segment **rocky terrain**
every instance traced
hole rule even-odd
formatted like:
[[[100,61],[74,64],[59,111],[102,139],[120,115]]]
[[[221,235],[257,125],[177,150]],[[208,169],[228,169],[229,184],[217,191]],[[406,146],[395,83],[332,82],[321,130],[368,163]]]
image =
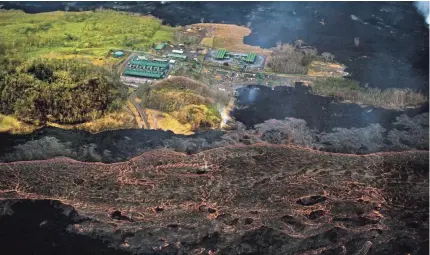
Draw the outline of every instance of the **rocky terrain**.
[[[233,130],[225,131],[219,131],[215,130],[188,136],[182,135],[176,135],[172,132],[159,130],[123,130],[109,131],[93,134],[82,131],[65,130],[54,128],[45,128],[28,135],[12,135],[0,132],[0,162],[47,159],[60,156],[69,157],[81,161],[103,162],[107,163],[125,161],[142,153],[150,150],[167,148],[180,152],[192,154],[206,150],[225,146],[248,145],[260,143],[277,144],[293,144],[323,151],[334,152],[360,154],[388,151],[429,150],[429,128],[428,124],[429,114],[425,112],[411,117],[406,114],[401,114],[385,127],[378,123],[373,123],[363,127],[336,127],[329,131],[320,131],[309,126],[305,120],[291,117],[277,120],[271,119],[256,125],[250,129],[246,129],[242,123],[238,122],[229,123]]]
[[[418,151],[379,153],[362,156],[321,152],[293,146],[264,144],[260,145],[223,147],[189,155],[164,149],[146,152],[125,162],[109,164],[97,163],[86,163],[64,158],[28,162],[0,163],[0,248],[8,254],[358,254],[428,254],[428,198],[428,151]]]

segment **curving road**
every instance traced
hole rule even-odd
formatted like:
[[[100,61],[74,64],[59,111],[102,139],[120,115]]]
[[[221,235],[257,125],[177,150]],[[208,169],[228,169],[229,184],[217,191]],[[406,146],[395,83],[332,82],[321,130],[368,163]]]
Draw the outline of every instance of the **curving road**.
[[[140,105],[135,101],[136,96],[136,92],[133,92],[129,97],[129,99],[134,106],[137,110],[140,116],[144,122],[144,128],[146,129],[150,129],[150,126],[146,115],[144,111]]]

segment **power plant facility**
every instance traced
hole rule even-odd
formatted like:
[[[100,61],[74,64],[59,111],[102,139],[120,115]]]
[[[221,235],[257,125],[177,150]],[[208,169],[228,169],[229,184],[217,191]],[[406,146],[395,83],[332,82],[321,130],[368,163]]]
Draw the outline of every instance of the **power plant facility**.
[[[198,73],[204,68],[198,59],[195,51],[191,51],[185,48],[175,48],[175,46],[165,43],[161,43],[153,47],[155,54],[148,53],[130,57],[123,70],[122,75],[132,80],[143,82],[149,82],[154,79],[161,79],[166,78],[171,70],[176,70],[176,68],[186,68],[191,64],[192,68],[188,68],[192,71],[197,71]],[[243,70],[249,70],[261,68],[264,66],[265,56],[254,53],[232,52],[227,51],[224,47],[220,49],[211,49],[205,53],[203,61],[213,62],[219,65],[234,65],[238,66]]]
[[[219,49],[216,53],[214,58],[217,60],[224,60],[233,58],[234,59],[245,62],[249,64],[253,64],[255,61],[257,57],[257,54],[255,53],[242,54],[238,53],[231,53],[229,52],[225,49]]]
[[[125,70],[124,69],[123,75],[130,76],[140,77],[145,78],[151,78],[160,79],[166,77],[169,70],[169,64],[167,60],[161,59],[156,59],[150,60],[146,59],[142,59],[142,57],[134,57],[128,64]]]

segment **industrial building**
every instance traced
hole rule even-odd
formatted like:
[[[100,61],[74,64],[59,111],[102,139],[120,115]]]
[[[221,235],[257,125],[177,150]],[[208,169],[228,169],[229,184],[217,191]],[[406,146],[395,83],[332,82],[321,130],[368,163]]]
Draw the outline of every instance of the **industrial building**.
[[[170,58],[175,58],[184,60],[188,57],[186,55],[182,54],[177,54],[171,53],[166,56]]]
[[[219,49],[216,54],[215,59],[222,59],[226,58],[227,50],[225,49]]]
[[[244,61],[248,63],[254,63],[256,59],[256,55],[257,57],[256,53],[250,53],[245,57]]]
[[[169,68],[169,64],[164,61],[160,61],[143,59],[139,59],[139,57],[135,57],[129,62],[127,67],[123,73],[123,75],[130,76],[140,77],[145,78],[153,78],[158,79],[163,78],[167,75]]]
[[[166,43],[163,43],[159,44],[155,46],[155,50],[159,51],[163,49],[167,44]]]
[[[249,64],[253,64],[255,61],[257,57],[257,54],[255,53],[250,53],[245,56],[243,55],[245,54],[231,53],[227,51],[227,50],[223,48],[224,49],[220,49],[216,52],[215,57],[216,60],[222,60],[230,58],[239,59],[237,60],[243,61]]]

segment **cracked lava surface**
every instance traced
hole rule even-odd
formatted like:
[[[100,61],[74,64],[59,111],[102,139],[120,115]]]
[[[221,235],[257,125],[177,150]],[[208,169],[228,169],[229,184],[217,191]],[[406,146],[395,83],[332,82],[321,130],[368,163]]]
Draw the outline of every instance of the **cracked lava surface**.
[[[357,155],[324,153],[294,146],[276,145],[253,145],[216,148],[192,156],[167,150],[153,150],[125,162],[109,164],[80,162],[65,158],[0,164],[0,248],[13,254],[72,254],[428,254],[428,202],[428,151],[393,152]],[[25,240],[32,240],[30,245],[23,245]],[[15,238],[22,233],[22,238]]]

